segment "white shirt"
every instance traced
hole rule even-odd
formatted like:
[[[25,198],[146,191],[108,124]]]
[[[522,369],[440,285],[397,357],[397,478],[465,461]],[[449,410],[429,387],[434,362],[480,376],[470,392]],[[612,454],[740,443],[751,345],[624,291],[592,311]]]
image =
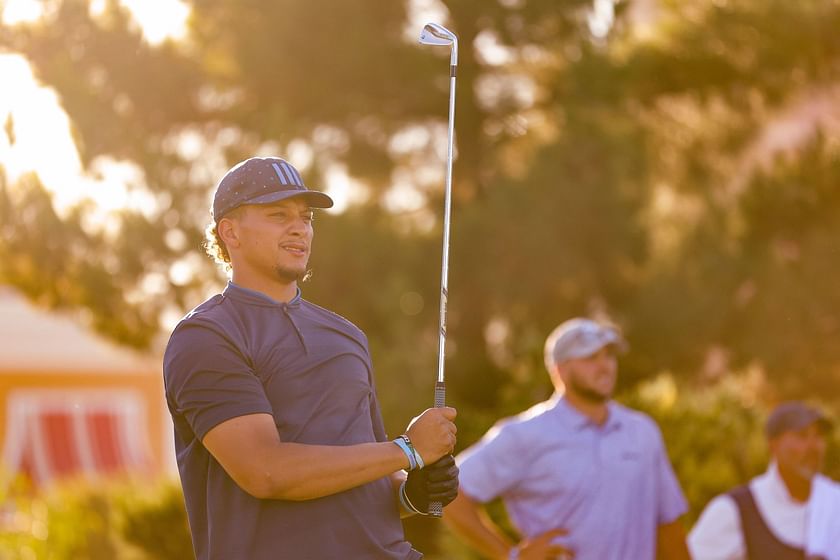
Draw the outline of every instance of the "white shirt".
[[[746,558],[746,551],[738,509],[734,501],[729,495],[724,494],[716,497],[707,505],[688,537],[689,549],[694,560],[742,560]],[[805,549],[808,508],[809,502],[800,502],[792,498],[779,474],[776,464],[772,462],[766,472],[750,481],[749,486],[758,510],[771,532],[781,541],[791,546],[801,549]]]
[[[811,555],[825,558],[827,560],[840,560],[840,484],[824,476],[817,476],[812,486],[812,492],[809,502],[809,519],[806,552]]]

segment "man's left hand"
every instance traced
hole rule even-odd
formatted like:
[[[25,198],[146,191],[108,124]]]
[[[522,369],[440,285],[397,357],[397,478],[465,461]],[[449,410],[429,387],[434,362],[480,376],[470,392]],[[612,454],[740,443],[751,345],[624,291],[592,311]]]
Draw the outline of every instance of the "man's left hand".
[[[446,455],[436,462],[421,469],[415,470],[408,473],[405,489],[406,495],[413,505],[422,512],[427,513],[430,502],[440,502],[444,507],[454,500],[458,493],[458,478],[459,470],[452,455]]]

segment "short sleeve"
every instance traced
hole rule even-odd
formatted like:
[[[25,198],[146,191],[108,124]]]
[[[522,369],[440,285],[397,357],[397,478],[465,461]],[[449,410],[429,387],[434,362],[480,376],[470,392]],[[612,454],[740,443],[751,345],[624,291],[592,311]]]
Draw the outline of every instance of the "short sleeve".
[[[381,442],[388,441],[388,437],[384,425],[375,389],[372,388],[370,396],[370,413],[373,430],[376,441]]]
[[[172,412],[184,418],[198,439],[202,440],[208,431],[220,423],[235,417],[258,413],[273,413],[261,384],[245,358],[225,336],[209,326],[187,323],[180,325],[172,335],[164,357],[164,374],[167,398]]]
[[[504,494],[514,488],[521,478],[522,472],[523,458],[517,448],[517,438],[511,424],[502,424],[494,427],[477,444],[458,455],[457,462],[460,470],[459,481],[461,488],[467,495],[481,503],[486,503]]]
[[[661,525],[673,522],[687,512],[687,502],[669,459],[658,426],[656,432],[658,449],[656,456],[655,475],[657,479],[658,512],[657,523]]]
[[[691,555],[694,560],[741,560],[745,558],[745,549],[737,506],[729,495],[720,495],[713,499],[705,508],[689,534],[687,541]]]

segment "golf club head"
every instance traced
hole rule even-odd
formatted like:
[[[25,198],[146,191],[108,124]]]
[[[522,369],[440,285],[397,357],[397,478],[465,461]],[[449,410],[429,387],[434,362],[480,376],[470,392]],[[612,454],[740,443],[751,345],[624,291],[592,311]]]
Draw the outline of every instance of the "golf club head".
[[[440,46],[447,46],[451,45],[457,40],[455,35],[450,31],[441,25],[434,23],[427,23],[422,30],[419,40],[421,44]]]
[[[427,23],[424,27],[419,38],[419,43],[434,46],[451,46],[451,64],[454,65],[457,63],[457,36],[442,25],[435,23]]]

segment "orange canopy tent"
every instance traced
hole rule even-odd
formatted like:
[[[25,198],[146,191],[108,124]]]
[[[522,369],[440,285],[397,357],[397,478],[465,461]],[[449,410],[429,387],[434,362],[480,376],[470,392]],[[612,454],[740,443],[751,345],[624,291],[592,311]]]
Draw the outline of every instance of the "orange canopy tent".
[[[97,477],[122,473],[155,474],[167,468],[171,457],[171,436],[165,406],[159,361],[116,346],[90,333],[70,319],[37,309],[11,288],[0,286],[0,439],[2,469],[8,474],[24,473],[38,485],[69,476]]]

